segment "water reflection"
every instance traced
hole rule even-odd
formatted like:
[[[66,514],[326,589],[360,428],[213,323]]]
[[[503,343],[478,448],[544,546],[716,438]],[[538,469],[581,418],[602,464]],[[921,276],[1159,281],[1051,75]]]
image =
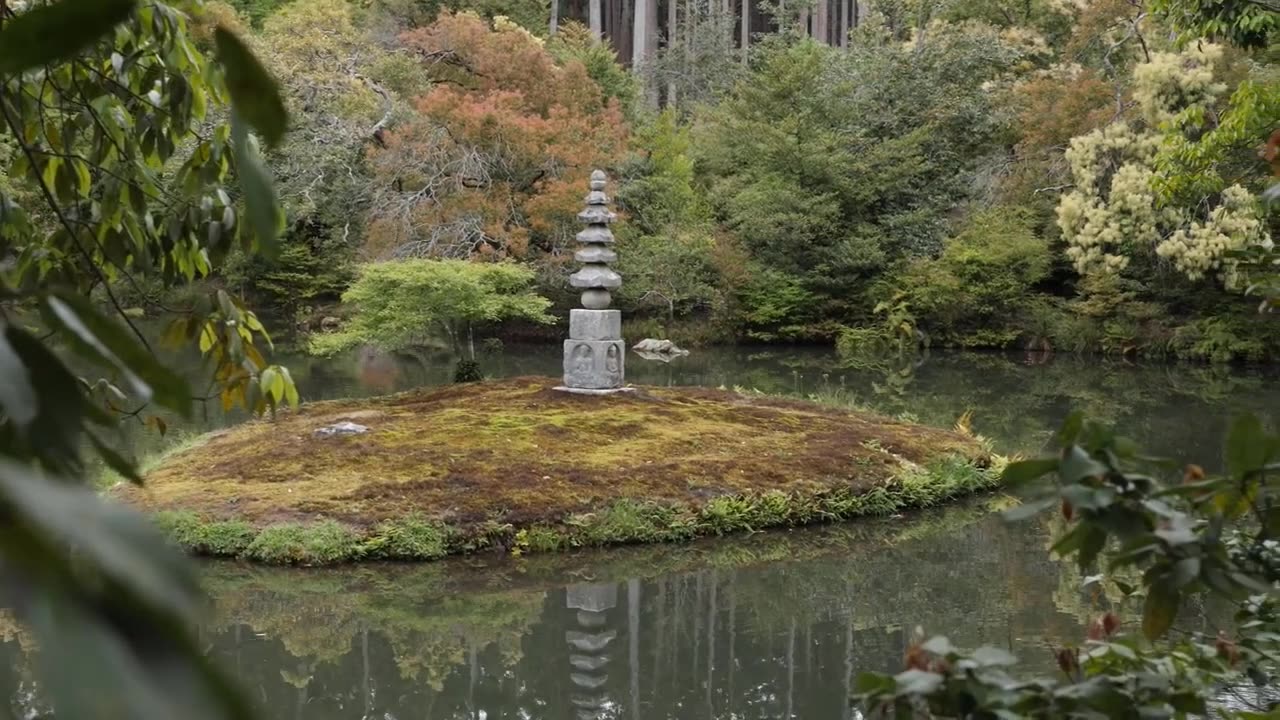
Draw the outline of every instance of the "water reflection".
[[[1108,601],[1079,586],[1048,554],[1048,524],[1005,525],[978,504],[912,519],[755,536],[678,548],[654,548],[519,560],[484,559],[427,566],[389,566],[318,572],[270,571],[220,563],[207,569],[218,602],[217,620],[204,629],[212,654],[233,665],[274,717],[339,718],[476,718],[521,717],[596,719],[847,718],[850,685],[859,671],[896,669],[914,627],[951,628],[956,642],[1013,648],[1037,668],[1050,671],[1049,645],[1081,636],[1085,621]]]
[[[1012,647],[1039,668],[1049,669],[1048,644],[1077,637],[1100,601],[1073,581],[1061,588],[1062,570],[1045,550],[1051,528],[1044,524],[1009,526],[995,519],[984,504],[971,504],[917,518],[751,536],[685,546],[521,559],[484,558],[430,565],[362,567],[328,571],[271,570],[219,562],[206,567],[206,580],[216,599],[215,617],[200,633],[211,654],[238,674],[269,718],[525,718],[604,719],[849,718],[847,696],[857,672],[897,668],[913,627],[951,628],[956,642]],[[18,643],[0,648],[19,669],[26,661]],[[16,708],[37,707],[38,699],[13,697]]]

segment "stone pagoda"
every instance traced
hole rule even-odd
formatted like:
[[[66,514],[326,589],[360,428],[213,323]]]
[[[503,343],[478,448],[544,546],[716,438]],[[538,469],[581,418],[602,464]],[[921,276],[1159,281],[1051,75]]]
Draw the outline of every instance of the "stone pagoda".
[[[592,172],[585,208],[577,217],[587,226],[576,237],[581,247],[575,253],[575,259],[584,266],[568,278],[572,287],[582,289],[581,302],[584,308],[571,310],[569,339],[564,342],[563,386],[556,389],[585,394],[606,394],[630,390],[624,386],[625,344],[621,335],[621,311],[609,308],[612,299],[610,291],[619,288],[623,278],[609,266],[617,257],[611,247],[615,241],[609,226],[617,216],[609,210],[609,199],[605,192],[606,176],[602,170]]]

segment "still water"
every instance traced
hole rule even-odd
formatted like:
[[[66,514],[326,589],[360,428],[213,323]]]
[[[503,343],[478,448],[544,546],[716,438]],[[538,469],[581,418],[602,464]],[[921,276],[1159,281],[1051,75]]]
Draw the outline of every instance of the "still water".
[[[263,569],[231,563],[208,563],[204,575],[216,609],[200,633],[211,654],[235,670],[270,718],[645,718],[847,718],[851,679],[864,670],[896,670],[914,629],[944,630],[961,645],[991,644],[1011,649],[1036,669],[1051,671],[1050,646],[1080,640],[1085,623],[1103,607],[1133,618],[1135,613],[1049,555],[1054,517],[1010,526],[992,512],[1004,500],[986,496],[936,512],[781,533],[763,533],[673,547],[648,547],[524,558],[478,557],[417,566],[374,566],[322,571]],[[947,427],[969,412],[972,426],[1004,452],[1036,453],[1071,408],[1115,423],[1154,452],[1209,466],[1220,465],[1222,436],[1234,413],[1246,410],[1267,414],[1280,406],[1275,372],[1251,369],[1129,364],[1076,358],[935,354],[908,371],[858,372],[843,368],[827,349],[719,349],[663,365],[629,357],[628,376],[634,383],[749,388],[866,407]],[[392,357],[365,351],[331,360],[286,358],[307,400],[376,394],[449,380],[449,358]],[[510,346],[488,352],[481,361],[489,376],[558,374],[559,348]],[[21,668],[20,637],[0,626],[0,652]],[[1184,622],[1207,626],[1209,613],[1191,607]],[[211,412],[197,427],[237,421]]]

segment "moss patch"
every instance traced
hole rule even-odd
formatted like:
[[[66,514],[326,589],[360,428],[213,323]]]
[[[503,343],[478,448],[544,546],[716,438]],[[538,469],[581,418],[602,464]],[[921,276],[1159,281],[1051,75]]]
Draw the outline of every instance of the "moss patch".
[[[839,411],[804,402],[702,389],[646,389],[630,395],[586,397],[556,393],[545,378],[516,379],[412,392],[382,398],[315,403],[294,412],[220,431],[170,456],[149,474],[145,488],[118,487],[114,492],[156,514],[178,542],[196,552],[279,563],[320,564],[363,558],[422,559],[495,547],[520,553],[619,543],[663,541],[896,512],[930,505],[996,484],[986,449],[974,438],[864,413]],[[346,419],[372,428],[367,434],[320,439],[314,430]]]

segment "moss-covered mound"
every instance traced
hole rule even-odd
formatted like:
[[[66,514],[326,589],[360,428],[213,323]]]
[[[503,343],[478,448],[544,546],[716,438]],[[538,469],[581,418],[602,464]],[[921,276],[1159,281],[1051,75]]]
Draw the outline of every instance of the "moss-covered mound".
[[[929,505],[995,484],[986,450],[972,437],[868,414],[839,411],[804,402],[702,389],[645,388],[633,393],[598,398],[554,392],[555,381],[543,378],[516,379],[416,391],[381,398],[315,403],[296,411],[211,434],[172,456],[150,473],[144,488],[121,487],[117,491],[130,502],[153,511],[177,541],[195,552],[281,563],[319,564],[362,558],[423,559],[493,547],[520,552],[612,543],[662,541],[890,512]],[[369,427],[364,434],[320,437],[315,432],[345,420]]]

